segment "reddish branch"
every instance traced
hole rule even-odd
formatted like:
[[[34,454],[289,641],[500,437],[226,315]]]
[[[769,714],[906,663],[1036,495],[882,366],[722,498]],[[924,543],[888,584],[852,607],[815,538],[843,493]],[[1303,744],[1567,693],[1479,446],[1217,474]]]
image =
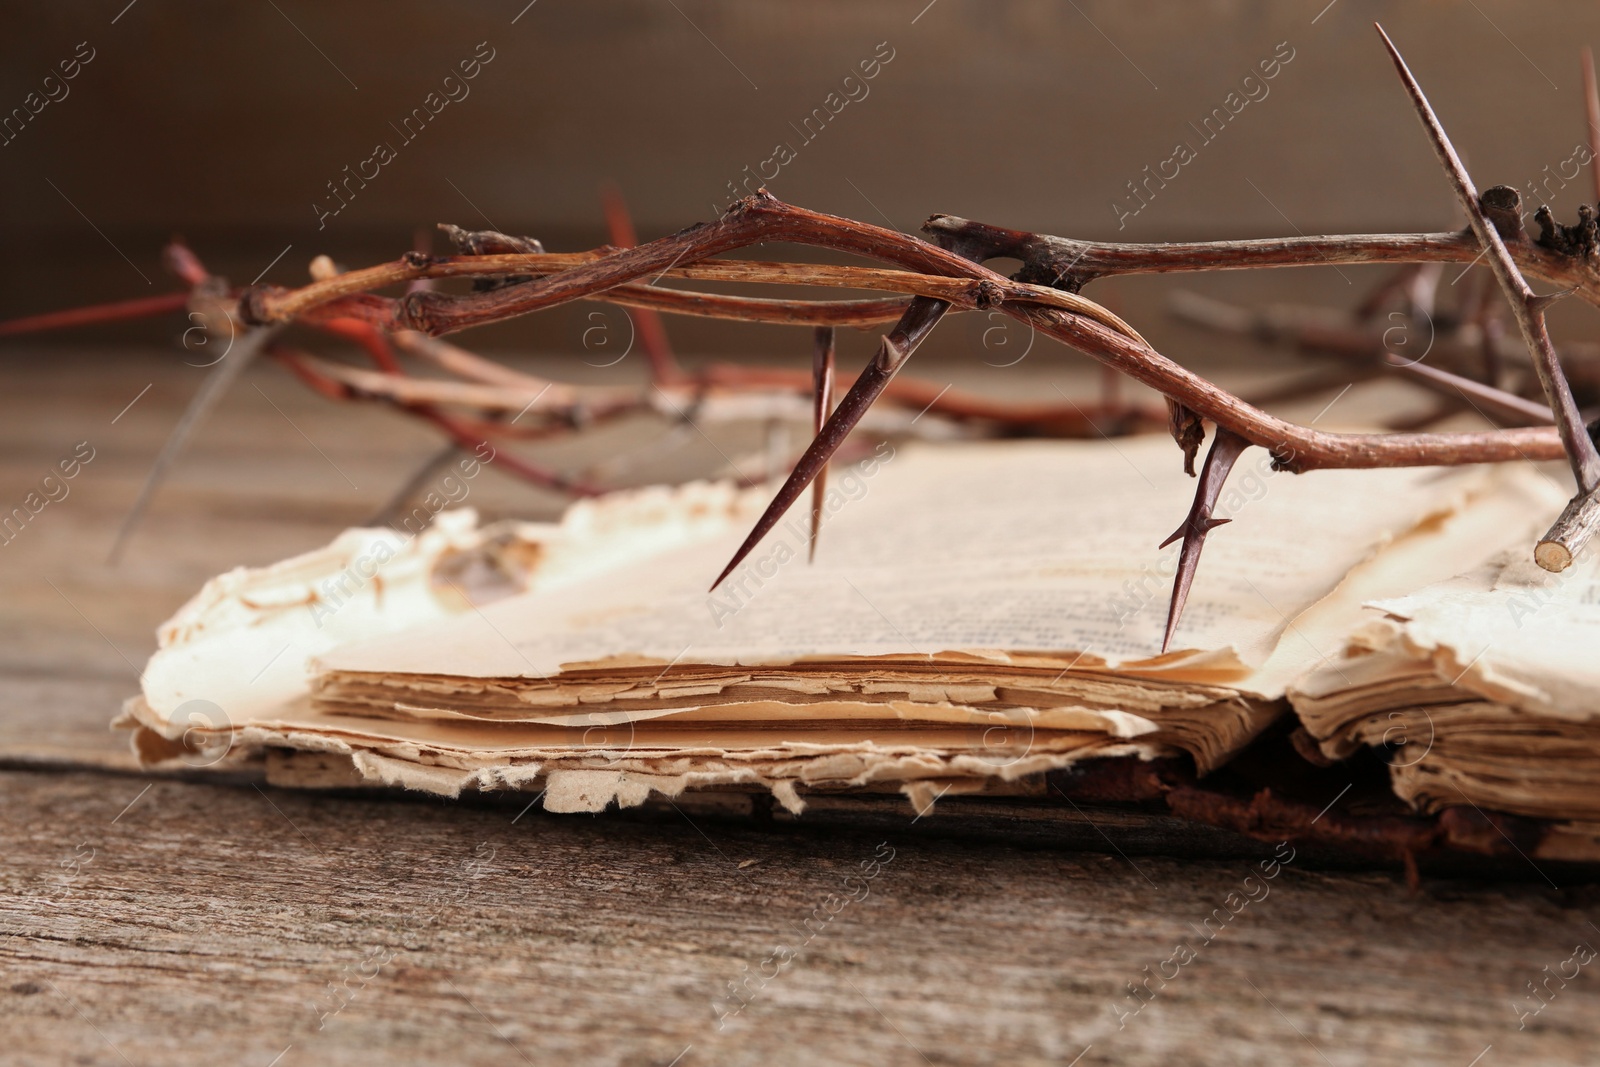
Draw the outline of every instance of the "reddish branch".
[[[1052,281],[1076,291],[1095,280],[1123,275],[1203,272],[1288,267],[1429,263],[1472,263],[1483,252],[1471,232],[1309,236],[1158,244],[1092,242],[1013,230],[947,215],[934,215],[923,227],[932,236],[977,238],[993,249],[991,256],[1021,259],[1024,265],[1018,277],[1028,281]],[[1600,306],[1600,273],[1595,264],[1531,242],[1512,249],[1518,265],[1532,275],[1564,286],[1578,285],[1583,299]]]
[[[1535,555],[1549,570],[1565,567],[1600,525],[1600,455],[1584,426],[1543,319],[1550,297],[1533,294],[1524,276],[1536,277],[1600,305],[1600,231],[1591,208],[1580,208],[1578,226],[1560,226],[1541,208],[1537,239],[1525,232],[1515,191],[1499,186],[1479,195],[1413,77],[1383,37],[1470,223],[1466,232],[1322,236],[1164,244],[1121,244],[1074,240],[936,214],[923,228],[935,242],[779,202],[764,191],[734,203],[721,218],[639,245],[618,202],[607,205],[616,246],[554,255],[531,239],[445,227],[460,253],[443,257],[413,251],[391,263],[322,278],[298,290],[256,285],[239,294],[236,320],[258,330],[297,322],[338,334],[364,347],[378,370],[339,369],[279,350],[298,375],[326,393],[375,396],[436,424],[458,443],[495,424],[513,396],[526,399],[531,381],[432,338],[584,299],[648,310],[639,319],[656,387],[778,389],[811,395],[820,428],[722,578],[726,576],[805,490],[824,476],[828,462],[875,401],[904,399],[893,380],[945,313],[999,310],[1163,394],[1188,466],[1203,436],[1202,418],[1217,428],[1190,513],[1178,534],[1185,542],[1166,636],[1172,637],[1222,483],[1239,452],[1252,445],[1270,450],[1276,467],[1290,471],[1568,459],[1580,490]],[[1113,313],[1079,293],[1094,280],[1125,274],[1376,263],[1413,265],[1365,308],[1369,315],[1395,290],[1409,294],[1417,308],[1430,297],[1438,270],[1418,265],[1487,261],[1512,309],[1550,412],[1497,388],[1502,358],[1486,293],[1474,312],[1487,382],[1472,381],[1461,366],[1399,369],[1389,358],[1368,369],[1404,373],[1420,384],[1526,425],[1458,433],[1332,433],[1280,419],[1168,359]],[[821,327],[812,375],[716,368],[692,376],[679,371],[653,312]],[[837,406],[831,406],[831,327],[896,322]],[[775,284],[894,293],[874,299],[765,299],[669,287],[687,282]],[[867,258],[882,267],[754,262],[717,258],[768,242],[795,244]],[[553,399],[535,395],[525,408],[537,425],[577,424],[585,389],[545,383]],[[388,339],[469,380],[453,384],[408,377]],[[935,394],[929,408],[968,417],[1019,418],[1019,409]],[[471,278],[474,290],[462,293],[417,288],[419,280]],[[442,404],[475,407],[487,417],[470,425],[440,411]],[[1023,261],[1016,278],[1003,277],[983,264],[1000,256]],[[592,490],[530,465],[529,478],[579,491]],[[1600,139],[1600,103],[1590,93],[1590,135]],[[201,291],[204,273],[174,262],[179,273]],[[638,410],[641,401],[611,396],[612,412]],[[375,291],[401,284],[410,290],[391,298]]]
[[[0,337],[113,322],[129,321],[186,309],[189,299],[187,291],[52,312],[11,320],[0,324]]]
[[[652,381],[659,385],[679,380],[684,376],[672,352],[665,328],[659,313],[653,308],[641,307],[635,320],[637,332],[650,364]],[[637,244],[637,235],[625,202],[616,186],[606,186],[603,197],[605,213],[613,244],[623,248],[632,247]]]
[[[362,294],[372,314],[397,326],[437,335],[523,315],[574,300],[600,297],[635,280],[759,242],[783,241],[856,253],[900,266],[908,273],[907,286],[931,291],[918,297],[928,306],[998,309],[1125,373],[1255,444],[1270,449],[1286,469],[1464,464],[1525,459],[1552,459],[1564,455],[1559,435],[1552,428],[1445,434],[1334,434],[1297,426],[1266,414],[1160,354],[1130,332],[1109,326],[1104,320],[1120,321],[1102,308],[1091,318],[1083,301],[1069,310],[1061,292],[1015,282],[959,255],[904,234],[791,206],[762,193],[737,202],[722,218],[631,249],[610,252],[550,276],[488,292],[467,294],[415,293],[394,300]],[[290,311],[317,319],[326,307],[347,310],[350,295],[324,282],[293,291],[248,290],[240,304],[248,321],[275,322]],[[971,231],[929,225],[946,240],[985,240],[990,228],[973,223]],[[1448,235],[1456,260],[1469,263],[1476,254],[1468,237]],[[791,270],[778,264],[763,275],[767,282],[793,283]],[[1218,264],[1227,264],[1230,246],[1259,242],[1220,242],[1214,246]],[[383,285],[406,279],[406,274],[384,269]],[[1002,247],[990,247],[989,256],[1010,254]],[[501,274],[516,264],[495,264]],[[1299,258],[1279,264],[1307,265]]]

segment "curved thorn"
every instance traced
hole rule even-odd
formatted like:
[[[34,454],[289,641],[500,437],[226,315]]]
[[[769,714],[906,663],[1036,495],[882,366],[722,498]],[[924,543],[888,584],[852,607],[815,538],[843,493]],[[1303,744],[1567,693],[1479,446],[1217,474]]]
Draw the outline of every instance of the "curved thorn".
[[[1174,582],[1161,652],[1165,653],[1169,648],[1190,591],[1207,532],[1232,520],[1212,518],[1212,513],[1227,477],[1238,458],[1250,444],[1246,439],[1222,427],[1217,427],[1199,477],[1194,500],[1185,521],[1159,547],[1164,548],[1180,538],[1183,542]]]
[[[1575,285],[1566,289],[1547,294],[1535,295],[1529,298],[1528,305],[1535,313],[1543,313],[1547,308],[1561,300],[1576,293],[1581,286]]]
[[[795,466],[793,471],[729,562],[710,587],[714,591],[782,517],[820,471],[917,347],[950,307],[947,302],[920,296],[912,301],[894,330],[883,338],[877,354],[862,372]]]
[[[835,329],[830,326],[816,327],[813,367],[814,407],[814,433],[820,434],[833,407],[833,383],[835,364]],[[822,517],[828,465],[824,464],[818,472],[812,487],[812,499],[810,537],[808,549],[808,563],[814,561]]]

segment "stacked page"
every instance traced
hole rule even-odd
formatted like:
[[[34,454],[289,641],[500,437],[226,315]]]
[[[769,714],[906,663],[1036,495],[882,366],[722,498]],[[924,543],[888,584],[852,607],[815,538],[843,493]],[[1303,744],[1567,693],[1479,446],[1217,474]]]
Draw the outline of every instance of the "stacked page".
[[[1560,507],[1561,493],[1531,467],[1274,473],[1261,449],[1241,458],[1217,511],[1235,522],[1212,532],[1173,652],[1158,654],[1178,547],[1156,548],[1182,517],[1193,490],[1167,438],[1046,442],[882,448],[866,463],[833,471],[814,562],[805,516],[786,519],[714,593],[706,590],[759,512],[765,494],[706,484],[628,494],[575,507],[561,524],[473,528],[469,516],[450,516],[414,540],[386,531],[351,531],[320,553],[215,580],[162,631],[162,645],[122,718],[146,762],[224,765],[265,755],[276,780],[314,785],[366,781],[454,794],[464,789],[536,789],[551,810],[594,810],[694,788],[766,789],[793,811],[809,793],[834,790],[903,791],[922,809],[944,793],[1038,791],[1043,773],[1095,757],[1188,755],[1202,774],[1224,763],[1283,713],[1290,684],[1319,674],[1371,614],[1364,601],[1401,596],[1482,565]]]
[[[1524,548],[1507,552],[1467,574],[1373,606],[1384,614],[1353,633],[1342,653],[1299,678],[1290,694],[1295,709],[1326,755],[1342,758],[1361,745],[1385,745],[1395,752],[1389,764],[1396,793],[1426,812],[1461,804],[1541,818],[1600,822],[1600,561],[1590,552],[1559,576],[1540,570]]]

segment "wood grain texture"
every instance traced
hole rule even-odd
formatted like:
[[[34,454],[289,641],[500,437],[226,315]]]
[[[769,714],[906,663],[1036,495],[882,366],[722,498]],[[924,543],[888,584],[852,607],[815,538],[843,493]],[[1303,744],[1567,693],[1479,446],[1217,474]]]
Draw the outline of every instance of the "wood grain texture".
[[[0,494],[12,502],[75,442],[91,436],[101,450],[62,500],[0,553],[0,1063],[323,1065],[413,1063],[776,1064],[1248,1064],[1588,1064],[1600,1038],[1596,979],[1588,966],[1520,1030],[1514,1002],[1583,943],[1600,944],[1594,891],[1543,884],[1429,881],[1419,896],[1390,874],[1318,870],[1293,862],[1127,1024],[1128,982],[1142,981],[1255,871],[1253,854],[1218,836],[1213,859],[1172,859],[1170,829],[1134,818],[1064,819],[1057,834],[998,840],[1000,821],[958,834],[950,806],[923,820],[819,799],[813,822],[752,821],[746,802],[702,798],[642,815],[553,817],[509,803],[302,792],[140,775],[106,724],[152,646],[152,628],[215,571],[307,549],[365,515],[437,445],[425,433],[371,409],[339,408],[303,396],[271,368],[254,369],[157,501],[121,569],[101,564],[113,530],[196,375],[169,358],[104,363],[58,355],[3,367],[9,389],[0,396]],[[484,478],[471,499],[495,512],[550,513],[555,500]],[[860,899],[841,904],[870,860],[885,840],[894,851]],[[749,982],[750,1004],[717,1028],[731,982]],[[251,387],[258,383],[306,436],[289,428]],[[110,420],[149,381],[153,390],[114,425]],[[795,953],[780,970],[769,961],[780,944]],[[708,443],[693,460],[717,461]]]
[[[1080,1064],[1468,1063],[1491,1043],[1495,1062],[1592,1063],[1598,1002],[1591,977],[1573,980],[1523,1033],[1511,1005],[1520,983],[1596,936],[1584,919],[1588,897],[1559,898],[1535,887],[1441,886],[1414,898],[1392,877],[1288,869],[1120,1030],[1111,1005],[1127,1005],[1125,984],[1166,958],[1249,874],[1249,864],[1085,854],[887,835],[892,852],[862,900],[803,927],[886,838],[849,832],[771,834],[700,819],[647,823],[415,801],[369,800],[159,781],[15,773],[1,774],[9,814],[3,826],[5,1005],[10,1054],[22,1062],[268,1062],[290,1045],[282,1063],[371,1063],[374,1054],[421,1063],[550,1061],[620,1064],[679,1063],[1067,1063],[1092,1044]],[[782,943],[798,951],[720,1031],[714,1005]],[[345,987],[348,1004],[328,1019],[330,982]]]

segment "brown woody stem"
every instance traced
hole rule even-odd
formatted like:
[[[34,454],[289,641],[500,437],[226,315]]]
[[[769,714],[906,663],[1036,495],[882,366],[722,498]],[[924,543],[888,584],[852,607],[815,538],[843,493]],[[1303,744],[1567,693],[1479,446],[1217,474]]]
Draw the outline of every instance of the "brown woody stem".
[[[933,215],[922,229],[935,237],[978,231],[990,238],[995,255],[1023,260],[1023,280],[1047,283],[1054,278],[1074,292],[1096,279],[1133,274],[1184,273],[1272,268],[1396,263],[1472,263],[1482,251],[1472,233],[1361,234],[1163,243],[1119,243],[1086,241],[1001,228],[948,215]],[[1579,285],[1581,298],[1600,306],[1600,273],[1592,263],[1528,242],[1513,249],[1519,264],[1533,275],[1561,285]]]
[[[409,294],[401,303],[400,317],[439,332],[511,317],[573,299],[598,297],[628,280],[759,241],[790,241],[873,257],[908,271],[970,283],[959,295],[973,307],[992,306],[1119,370],[1272,452],[1286,469],[1462,464],[1557,458],[1565,453],[1557,430],[1543,428],[1444,434],[1334,434],[1303,428],[1265,414],[1124,333],[1087,314],[1044,304],[1035,286],[1026,303],[1006,299],[1017,284],[955,253],[888,229],[809,211],[760,194],[738,202],[720,219],[632,249],[610,253],[557,275],[487,293],[457,296],[434,293]],[[360,294],[338,294],[312,286],[289,294],[256,290],[241,302],[248,315],[301,306],[320,314],[385,315],[395,302]],[[1447,234],[1326,239],[1332,252],[1339,242],[1390,252],[1385,262],[1409,258],[1470,260],[1478,253],[1471,236]],[[1315,242],[1224,242],[1207,246],[1211,266],[1285,265],[1304,262]],[[1269,245],[1278,250],[1249,262],[1231,262],[1225,249]],[[1172,260],[1172,250],[1203,246],[1117,246],[1150,251],[1147,265]],[[1549,253],[1549,261],[1569,264],[1554,274],[1572,273],[1572,259]],[[1205,269],[1189,252],[1188,270]],[[1533,248],[1534,258],[1542,263],[1547,250]],[[941,288],[943,303],[957,294]],[[974,224],[986,235],[996,228]],[[1380,256],[1344,260],[1379,261]]]
[[[1578,493],[1557,524],[1535,550],[1535,559],[1548,570],[1563,570],[1600,524],[1600,507],[1588,506],[1587,499],[1600,490],[1600,455],[1582,419],[1548,333],[1544,311],[1553,298],[1536,296],[1523,278],[1496,225],[1487,220],[1473,183],[1427,98],[1388,35],[1377,27],[1434,149],[1471,224],[1471,228],[1487,254],[1488,262],[1508,301],[1530,351],[1534,367],[1552,409],[1566,455],[1578,486]],[[1515,191],[1510,191],[1508,210],[1515,208]]]

